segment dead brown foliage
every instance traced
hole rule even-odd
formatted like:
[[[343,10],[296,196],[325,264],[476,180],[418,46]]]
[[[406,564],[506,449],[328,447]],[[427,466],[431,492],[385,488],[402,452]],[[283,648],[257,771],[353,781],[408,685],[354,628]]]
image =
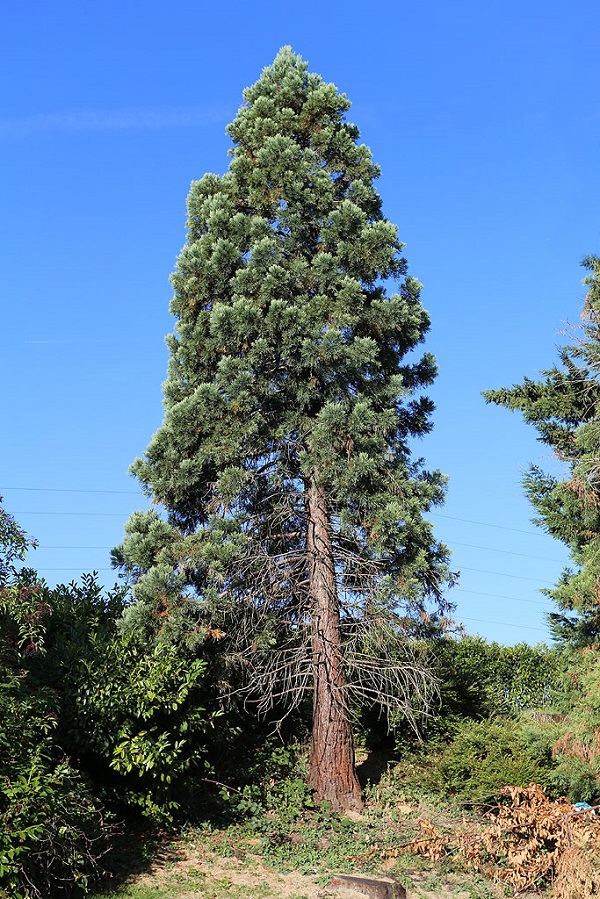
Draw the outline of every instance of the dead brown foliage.
[[[596,729],[594,733],[593,737],[585,739],[575,733],[569,731],[559,738],[555,744],[553,750],[553,757],[559,754],[580,759],[588,763],[593,763],[600,754],[600,729]]]
[[[600,854],[597,843],[595,847],[586,839],[584,834],[582,839],[574,843],[561,854],[556,865],[555,878],[552,893],[552,899],[589,899],[600,894]]]
[[[540,786],[532,784],[526,788],[506,787],[502,793],[511,800],[486,813],[486,823],[482,826],[463,817],[462,825],[452,833],[441,833],[429,819],[420,820],[421,835],[409,844],[408,851],[436,861],[451,855],[468,867],[511,886],[516,893],[553,884],[552,899],[585,899],[600,894],[600,818],[592,812],[577,812],[567,798],[550,800]]]

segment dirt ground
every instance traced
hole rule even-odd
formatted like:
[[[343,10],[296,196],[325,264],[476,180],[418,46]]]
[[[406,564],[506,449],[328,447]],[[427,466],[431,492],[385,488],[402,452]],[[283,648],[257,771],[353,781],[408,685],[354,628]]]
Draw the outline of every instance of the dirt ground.
[[[332,893],[322,881],[317,882],[314,876],[297,872],[283,873],[266,866],[260,858],[244,853],[244,858],[238,858],[234,855],[223,858],[196,842],[170,851],[155,861],[151,869],[136,879],[137,884],[154,888],[178,882],[182,891],[177,893],[180,899],[195,899],[200,895],[198,888],[201,883],[203,896],[212,883],[221,887],[268,888],[271,896],[280,899],[321,899],[334,895],[340,899],[365,899],[364,894],[345,888]],[[502,888],[491,885],[465,887],[464,879],[456,875],[443,875],[436,877],[430,873],[416,872],[401,877],[407,891],[407,899],[494,899],[507,896]],[[392,876],[385,868],[378,875],[384,878]],[[521,899],[527,898],[521,894]]]

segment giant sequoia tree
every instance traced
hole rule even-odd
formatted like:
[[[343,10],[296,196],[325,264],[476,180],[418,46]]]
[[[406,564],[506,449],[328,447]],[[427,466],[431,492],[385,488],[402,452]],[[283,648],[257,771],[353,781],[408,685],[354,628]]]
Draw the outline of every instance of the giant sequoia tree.
[[[425,707],[433,680],[411,649],[410,627],[444,608],[442,588],[449,578],[445,547],[436,542],[423,513],[443,499],[444,479],[411,456],[411,441],[429,431],[432,402],[419,392],[436,375],[433,357],[412,355],[429,325],[419,299],[420,285],[406,274],[396,227],[384,218],[374,184],[379,171],[345,114],[350,105],[345,96],[308,70],[303,60],[285,47],[256,83],[244,92],[244,104],[228,130],[234,145],[226,175],[208,174],[192,185],[188,200],[188,237],[173,276],[175,333],[167,338],[172,358],[164,389],[165,421],[132,469],[148,493],[167,513],[135,513],[115,557],[136,581],[130,620],[166,627],[183,603],[198,635],[217,640],[246,673],[241,688],[256,699],[261,712],[280,716],[312,690],[313,726],[310,779],[317,796],[340,810],[360,806],[360,790],[355,774],[351,714],[358,701],[413,717]],[[386,285],[396,282],[396,293],[386,294]]]
[[[543,380],[535,381],[525,377],[523,383],[507,389],[489,390],[484,393],[486,400],[521,412],[525,420],[537,429],[540,441],[551,448],[565,466],[563,477],[552,476],[535,466],[531,467],[524,480],[525,489],[537,513],[536,521],[551,535],[562,541],[570,550],[575,566],[564,571],[555,589],[547,591],[560,610],[549,615],[554,637],[564,643],[578,645],[597,642],[600,637],[600,257],[586,257],[582,263],[589,273],[584,282],[588,287],[582,318],[582,328],[575,342],[559,350],[560,365],[543,373]]]

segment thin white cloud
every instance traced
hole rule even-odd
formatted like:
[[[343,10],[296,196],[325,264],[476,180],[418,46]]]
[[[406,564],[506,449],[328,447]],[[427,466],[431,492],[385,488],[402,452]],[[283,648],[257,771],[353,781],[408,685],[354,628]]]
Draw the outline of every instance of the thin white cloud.
[[[99,338],[77,338],[73,339],[32,339],[24,340],[22,344],[29,345],[44,345],[67,344],[96,343],[106,342]]]
[[[147,130],[200,126],[228,120],[228,116],[232,118],[232,110],[220,108],[154,108],[133,107],[118,109],[77,109],[48,114],[40,114],[14,119],[0,118],[0,140],[15,139],[41,134],[69,132]]]

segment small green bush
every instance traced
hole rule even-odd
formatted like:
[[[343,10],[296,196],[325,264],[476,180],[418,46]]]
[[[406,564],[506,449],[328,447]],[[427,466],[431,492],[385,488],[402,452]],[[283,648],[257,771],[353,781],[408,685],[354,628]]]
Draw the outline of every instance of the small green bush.
[[[100,859],[106,848],[110,828],[106,823],[106,817],[82,778],[65,760],[56,738],[60,706],[59,693],[33,674],[37,664],[44,659],[47,624],[52,611],[44,596],[44,589],[32,570],[19,567],[31,542],[0,505],[0,894],[15,899],[37,899],[86,891],[89,883],[100,871]]]
[[[464,799],[476,799],[496,796],[505,785],[524,786],[535,782],[547,788],[550,781],[550,773],[553,766],[549,746],[544,748],[534,747],[525,739],[519,721],[507,718],[494,718],[481,721],[465,720],[456,726],[453,740],[442,752],[434,766],[433,778],[442,792]]]
[[[294,824],[306,810],[314,808],[312,791],[308,784],[307,759],[300,746],[294,744],[287,746],[272,746],[270,740],[262,752],[258,754],[249,782],[238,791],[224,789],[221,796],[226,802],[232,817],[252,822],[252,826],[258,829],[264,826],[270,829],[274,827],[285,830]]]
[[[122,630],[123,597],[118,590],[104,592],[92,576],[83,576],[81,584],[62,585],[45,593],[52,614],[46,633],[47,652],[34,669],[39,681],[50,684],[61,696],[57,736],[67,755],[78,760],[104,801],[123,814],[133,811],[159,822],[171,821],[186,802],[194,776],[205,773],[205,736],[216,714],[205,712],[204,676],[207,664],[170,640],[145,640],[136,632]]]
[[[0,885],[11,899],[45,899],[49,896],[63,896],[87,893],[89,885],[103,873],[100,860],[108,849],[111,830],[106,814],[98,805],[79,774],[64,761],[52,767],[48,759],[39,758],[30,760],[29,769],[15,776],[0,778],[0,812],[3,826],[0,830]]]
[[[441,706],[438,717],[433,722],[432,732],[439,733],[460,718],[486,719],[501,716],[515,716],[527,709],[546,707],[560,689],[562,670],[558,653],[543,644],[533,646],[523,643],[512,646],[503,646],[495,642],[489,642],[480,637],[445,638],[439,641],[435,649],[436,670],[441,682]]]

